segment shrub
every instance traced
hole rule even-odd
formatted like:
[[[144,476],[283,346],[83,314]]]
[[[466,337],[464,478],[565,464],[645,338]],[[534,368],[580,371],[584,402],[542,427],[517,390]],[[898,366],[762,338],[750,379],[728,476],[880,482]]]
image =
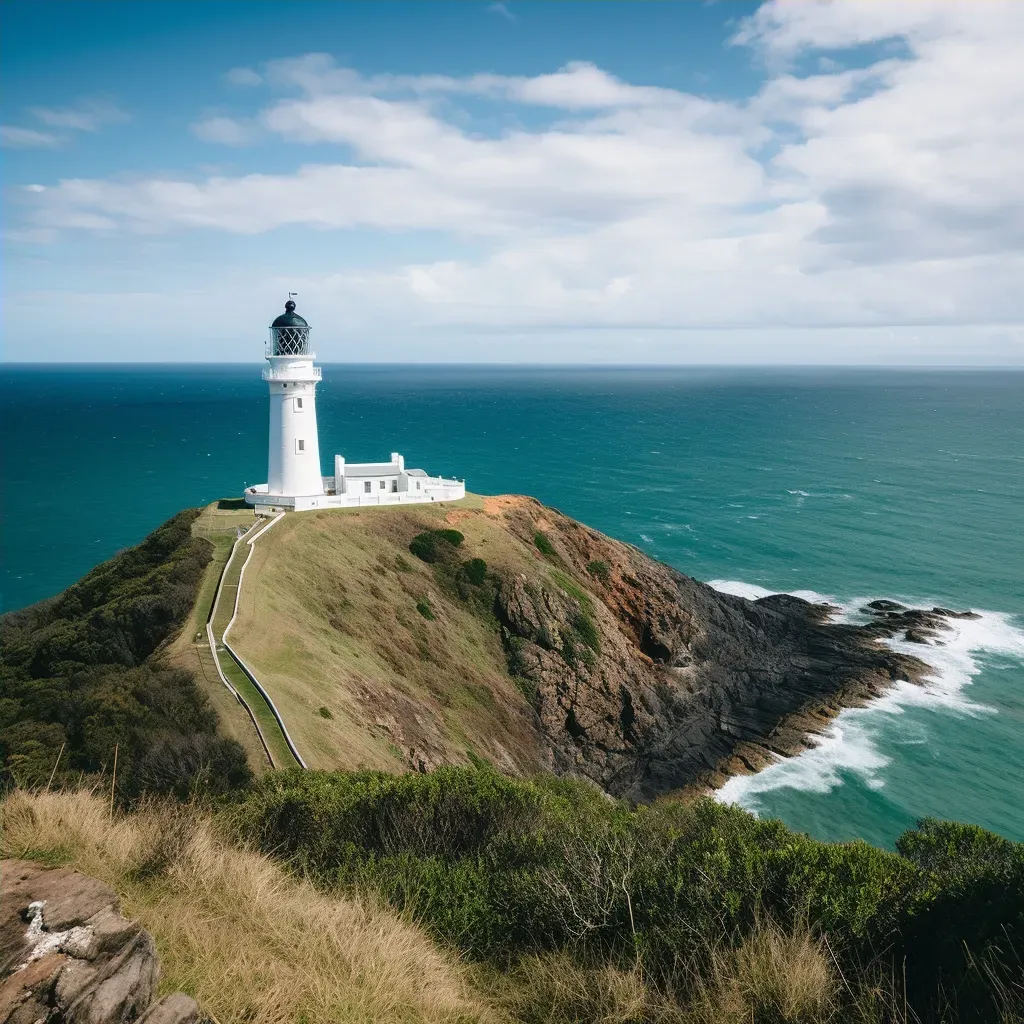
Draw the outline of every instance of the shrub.
[[[1024,847],[974,825],[925,819],[897,840],[897,849],[923,871],[930,880],[929,898],[924,900],[902,930],[901,947],[907,962],[907,987],[911,999],[937,1013],[937,1007],[926,1002],[940,983],[949,1001],[954,997],[959,1021],[988,1020],[979,1007],[991,1002],[993,987],[1004,1001],[1016,999],[1024,1007]]]
[[[333,719],[333,715],[329,708],[325,706],[318,707],[318,714],[322,717],[326,719]]]
[[[163,667],[153,658],[160,645],[177,631],[190,612],[213,547],[190,532],[198,509],[177,514],[138,544],[97,567],[57,597],[0,618],[0,684],[5,698],[0,709],[0,750],[4,780],[27,785],[45,784],[56,766],[55,785],[111,770],[117,749],[117,793],[126,801],[146,792],[172,793],[184,797],[200,793],[221,793],[250,779],[242,749],[235,741],[216,734],[217,717],[190,673]]]
[[[605,586],[609,584],[611,576],[610,567],[607,562],[600,560],[592,560],[587,565],[587,571],[595,578]]]
[[[546,776],[528,781],[506,779],[482,762],[473,766],[398,777],[368,771],[349,775],[293,771],[266,775],[232,813],[235,829],[263,849],[279,851],[323,883],[370,891],[468,954],[502,968],[531,955],[564,954],[576,965],[641,970],[644,978],[666,991],[693,984],[694,972],[713,980],[702,991],[742,1002],[740,1019],[777,1020],[809,1020],[816,1005],[825,1013],[836,992],[821,954],[842,973],[850,1000],[869,990],[874,976],[906,978],[907,999],[922,1019],[942,1019],[936,996],[940,984],[962,1020],[996,1022],[1000,1007],[1024,1004],[1019,960],[1014,959],[1022,887],[1016,874],[1022,847],[969,828],[931,822],[899,843],[922,863],[860,843],[826,844],[710,800],[630,808],[584,783]],[[1005,939],[1001,947],[988,940],[999,932]]]
[[[536,531],[534,535],[534,543],[538,550],[544,555],[548,557],[553,557],[557,555],[554,547],[546,534],[540,531]]]
[[[434,621],[436,617],[427,598],[422,598],[417,602],[416,607],[417,610],[421,616],[429,621]]]
[[[422,561],[432,564],[440,561],[450,556],[453,551],[462,544],[464,537],[461,532],[451,529],[428,530],[417,535],[409,544],[409,551]]]
[[[475,586],[482,586],[486,579],[487,567],[487,563],[482,558],[473,558],[463,563],[463,572],[470,583]]]

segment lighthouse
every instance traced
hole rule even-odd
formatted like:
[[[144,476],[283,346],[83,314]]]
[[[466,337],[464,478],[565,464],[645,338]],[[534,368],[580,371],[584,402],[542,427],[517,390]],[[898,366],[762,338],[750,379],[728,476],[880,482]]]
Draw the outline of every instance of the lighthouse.
[[[309,497],[325,494],[320,462],[315,389],[321,378],[321,369],[314,365],[315,353],[310,350],[310,328],[305,319],[295,312],[296,304],[290,297],[285,306],[285,312],[272,322],[266,357],[268,365],[263,372],[263,379],[268,382],[270,403],[269,434],[268,489],[270,494]]]
[[[465,480],[427,474],[425,470],[407,468],[402,454],[392,451],[388,462],[350,463],[336,453],[333,462],[334,476],[321,476],[315,388],[321,379],[321,369],[314,364],[315,354],[310,347],[310,325],[295,312],[296,305],[289,294],[284,313],[272,321],[263,377],[270,388],[268,482],[245,488],[244,502],[262,512],[454,501],[466,497]]]

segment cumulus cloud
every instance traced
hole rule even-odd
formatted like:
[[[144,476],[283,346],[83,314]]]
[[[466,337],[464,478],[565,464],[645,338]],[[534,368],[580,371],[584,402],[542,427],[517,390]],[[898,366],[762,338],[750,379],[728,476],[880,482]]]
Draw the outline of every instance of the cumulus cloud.
[[[320,53],[269,63],[259,77],[279,93],[257,114],[261,131],[293,145],[301,166],[287,173],[144,180],[66,180],[36,196],[30,227],[162,232],[200,227],[250,235],[292,225],[321,229],[427,230],[476,241],[477,258],[456,257],[439,241],[437,259],[372,271],[324,272],[301,283],[302,294],[319,294],[357,320],[498,327],[714,328],[926,324],[1010,324],[1024,322],[1024,77],[1019,72],[1024,6],[1015,2],[957,5],[940,0],[890,5],[808,0],[766,4],[741,24],[733,41],[764,59],[768,71],[759,92],[743,100],[714,101],[684,91],[628,83],[591,64],[577,63],[538,76],[363,76]],[[195,126],[202,138],[237,145],[252,126],[213,117]],[[505,129],[478,129],[463,96],[494,101]],[[528,129],[516,114],[533,107]]]

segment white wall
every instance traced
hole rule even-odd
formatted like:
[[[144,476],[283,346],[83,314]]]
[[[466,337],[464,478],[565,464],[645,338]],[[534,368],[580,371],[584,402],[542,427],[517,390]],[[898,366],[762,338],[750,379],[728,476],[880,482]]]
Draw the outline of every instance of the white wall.
[[[315,380],[273,380],[269,382],[270,398],[268,489],[271,494],[288,495],[318,495],[323,493],[315,401]],[[304,442],[300,452],[298,441]]]

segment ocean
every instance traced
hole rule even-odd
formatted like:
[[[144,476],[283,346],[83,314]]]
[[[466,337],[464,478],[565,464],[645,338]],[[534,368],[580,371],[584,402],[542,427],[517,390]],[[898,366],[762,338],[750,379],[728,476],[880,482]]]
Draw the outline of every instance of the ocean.
[[[324,468],[337,450],[353,461],[371,461],[401,450],[410,465],[465,478],[473,492],[524,492],[723,590],[755,596],[780,590],[834,602],[853,621],[864,602],[885,596],[913,605],[972,608],[981,618],[957,622],[944,647],[906,646],[935,668],[926,687],[901,686],[871,706],[845,711],[813,749],[752,776],[731,780],[718,795],[824,839],[862,838],[885,847],[923,815],[974,822],[1024,841],[1024,371],[820,369],[402,367],[326,365],[317,403]],[[3,366],[0,370],[2,446],[2,602],[10,610],[52,595],[186,506],[203,504],[266,479],[267,388],[253,365],[197,366]]]

